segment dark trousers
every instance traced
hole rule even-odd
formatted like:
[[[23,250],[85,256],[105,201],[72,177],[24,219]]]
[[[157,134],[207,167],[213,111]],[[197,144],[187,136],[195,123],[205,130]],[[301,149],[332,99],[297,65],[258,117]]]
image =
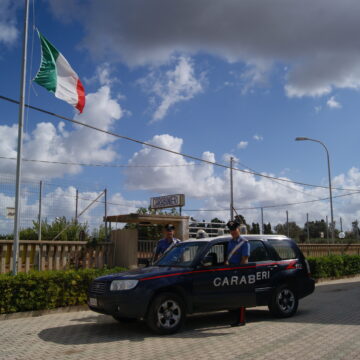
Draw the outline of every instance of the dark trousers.
[[[234,314],[234,318],[232,324],[231,324],[232,326],[241,325],[245,325],[246,321],[245,312],[245,307],[240,307],[240,308],[233,311],[231,312]]]

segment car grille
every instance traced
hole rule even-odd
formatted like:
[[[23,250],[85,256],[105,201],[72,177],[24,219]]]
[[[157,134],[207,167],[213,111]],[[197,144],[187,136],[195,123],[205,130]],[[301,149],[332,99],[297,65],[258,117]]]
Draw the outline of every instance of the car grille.
[[[92,293],[97,294],[101,294],[105,293],[106,287],[106,283],[104,282],[94,282],[91,284],[90,291]]]

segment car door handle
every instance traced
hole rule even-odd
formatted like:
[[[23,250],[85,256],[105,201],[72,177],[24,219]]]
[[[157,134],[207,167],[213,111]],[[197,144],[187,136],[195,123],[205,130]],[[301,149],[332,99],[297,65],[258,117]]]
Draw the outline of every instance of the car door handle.
[[[271,270],[278,268],[278,265],[274,264],[276,265],[271,265],[267,267]]]

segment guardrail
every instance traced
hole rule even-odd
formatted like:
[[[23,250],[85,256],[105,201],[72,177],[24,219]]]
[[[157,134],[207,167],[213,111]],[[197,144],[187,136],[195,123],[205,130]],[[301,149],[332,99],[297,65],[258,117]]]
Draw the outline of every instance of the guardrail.
[[[311,256],[320,257],[318,256],[337,255],[341,255],[345,254],[354,255],[360,255],[360,244],[298,244],[298,245],[306,257]],[[156,240],[138,240],[138,260],[149,259],[153,256],[156,245],[158,241]]]
[[[360,255],[360,244],[297,244],[302,251],[305,256],[313,256],[317,257],[331,255],[341,255],[345,254],[352,255]]]
[[[158,242],[158,240],[138,240],[138,261],[140,261],[146,259],[151,259],[154,254],[154,251],[156,246]]]
[[[40,241],[20,240],[19,245],[18,272],[27,272],[32,269],[39,270],[62,270],[70,268],[101,268],[106,264],[111,267],[112,256],[110,256],[112,243],[102,243],[92,247],[88,246],[88,243],[84,241]],[[13,263],[12,248],[13,240],[0,240],[0,273],[5,273],[12,271]]]

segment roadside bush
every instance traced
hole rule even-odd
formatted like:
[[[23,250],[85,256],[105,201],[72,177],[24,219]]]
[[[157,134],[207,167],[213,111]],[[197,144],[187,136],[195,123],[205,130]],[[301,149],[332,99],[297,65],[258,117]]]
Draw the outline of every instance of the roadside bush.
[[[20,273],[15,276],[8,274],[0,275],[0,314],[25,311],[51,309],[73,305],[81,305],[86,303],[87,293],[88,288],[92,280],[97,277],[108,274],[125,270],[124,268],[115,268],[111,269],[88,269],[60,271],[34,271],[27,273]]]
[[[352,275],[360,274],[360,256],[356,255],[328,255],[330,256],[316,257],[308,257],[307,260],[309,261],[312,277],[317,278],[333,278]]]

